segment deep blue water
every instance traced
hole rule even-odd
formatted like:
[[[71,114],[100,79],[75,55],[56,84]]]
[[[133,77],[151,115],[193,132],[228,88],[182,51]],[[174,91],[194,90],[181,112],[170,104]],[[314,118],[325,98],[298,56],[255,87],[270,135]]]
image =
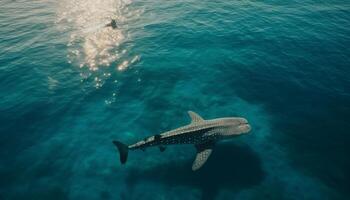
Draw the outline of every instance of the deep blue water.
[[[0,0],[0,199],[203,199],[350,199],[350,193],[350,2],[338,0],[307,0],[229,1],[189,0],[185,1],[77,0],[43,1],[25,0]],[[129,143],[189,123],[188,110],[193,110],[207,119],[228,116],[241,116],[247,118],[253,127],[250,134],[218,144],[204,167],[195,173],[190,170],[196,150],[191,146],[171,146],[161,154],[158,149],[130,152],[128,163],[121,167],[117,152],[111,141],[116,139]],[[112,18],[117,20],[118,29],[103,27]]]

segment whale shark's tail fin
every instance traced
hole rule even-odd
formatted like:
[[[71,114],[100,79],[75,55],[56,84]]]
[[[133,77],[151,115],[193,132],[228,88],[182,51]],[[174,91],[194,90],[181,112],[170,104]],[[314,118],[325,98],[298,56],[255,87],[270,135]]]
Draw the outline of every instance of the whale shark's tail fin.
[[[119,141],[113,141],[113,143],[118,149],[120,156],[120,161],[122,164],[126,163],[128,155],[128,148],[129,150],[128,146],[124,144]]]

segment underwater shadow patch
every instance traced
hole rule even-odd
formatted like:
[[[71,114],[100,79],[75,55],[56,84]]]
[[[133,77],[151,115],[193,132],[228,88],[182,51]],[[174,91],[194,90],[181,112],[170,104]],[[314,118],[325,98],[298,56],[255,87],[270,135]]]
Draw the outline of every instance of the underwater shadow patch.
[[[227,70],[221,79],[227,80],[228,87],[232,87],[240,98],[251,103],[262,105],[264,109],[269,114],[271,133],[271,137],[270,141],[274,141],[284,148],[289,164],[298,171],[317,179],[335,192],[329,194],[333,198],[349,199],[350,193],[350,161],[348,153],[350,150],[350,120],[349,116],[350,112],[350,96],[343,92],[339,92],[337,82],[327,80],[323,78],[329,75],[332,70],[324,70],[312,71],[315,69],[333,69],[336,65],[328,66],[323,64],[326,62],[315,63],[315,67],[310,67],[308,71],[302,70],[291,73],[286,70],[269,70],[268,66],[259,66],[259,70],[243,70],[239,72],[241,76],[236,79],[228,79],[235,75]],[[206,88],[206,91],[214,90],[218,88]],[[346,67],[339,64],[338,68]],[[346,83],[342,81],[342,84],[345,88]]]
[[[236,191],[259,184],[263,179],[265,175],[261,165],[260,159],[256,153],[251,150],[248,146],[241,146],[230,144],[220,144],[215,147],[211,156],[205,165],[197,171],[193,172],[191,168],[193,160],[187,160],[183,162],[179,162],[173,161],[147,170],[143,170],[140,168],[135,168],[130,170],[126,180],[129,189],[131,190],[138,182],[147,181],[158,182],[170,186],[188,186],[197,188],[202,191],[202,200],[210,200],[214,199],[220,189],[228,189]]]

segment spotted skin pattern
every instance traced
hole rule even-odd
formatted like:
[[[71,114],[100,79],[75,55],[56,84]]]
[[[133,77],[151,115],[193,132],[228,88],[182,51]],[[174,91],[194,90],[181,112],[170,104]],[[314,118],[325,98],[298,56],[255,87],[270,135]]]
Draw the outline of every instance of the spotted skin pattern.
[[[165,132],[161,134],[149,137],[134,144],[128,146],[129,150],[144,149],[155,146],[161,146],[163,149],[165,145],[186,144],[194,144],[197,149],[197,155],[192,167],[192,170],[196,170],[200,168],[206,161],[212,152],[212,148],[216,142],[223,139],[227,139],[232,137],[241,135],[250,131],[251,128],[246,119],[237,117],[225,118],[220,118],[209,120],[205,120],[197,114],[189,110],[189,114],[192,120],[190,124],[170,131]]]
[[[201,153],[197,153],[195,160],[193,163],[192,168],[193,171],[197,170],[203,166],[206,161],[209,157],[212,151],[212,149],[204,149],[206,150],[199,152]]]

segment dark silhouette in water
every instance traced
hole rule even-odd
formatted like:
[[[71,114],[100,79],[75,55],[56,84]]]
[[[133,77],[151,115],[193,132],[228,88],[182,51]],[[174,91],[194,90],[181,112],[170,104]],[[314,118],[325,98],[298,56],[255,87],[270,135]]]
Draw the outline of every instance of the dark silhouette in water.
[[[202,191],[202,200],[214,200],[220,189],[228,189],[232,191],[237,191],[241,189],[248,188],[258,184],[262,181],[265,175],[262,169],[261,162],[257,154],[252,151],[248,146],[240,146],[229,144],[223,144],[218,146],[210,161],[198,171],[194,172],[188,169],[188,164],[193,161],[190,159],[184,162],[177,162],[175,161],[160,165],[154,168],[147,170],[140,170],[140,168],[131,169],[128,174],[126,181],[130,190],[133,190],[133,186],[139,182],[146,181],[160,182],[161,183],[170,186],[179,186],[183,185],[198,188]],[[133,194],[133,191],[128,191],[127,194]]]
[[[113,29],[118,28],[117,24],[115,19],[112,19],[111,22],[106,25],[106,27],[112,27]]]

